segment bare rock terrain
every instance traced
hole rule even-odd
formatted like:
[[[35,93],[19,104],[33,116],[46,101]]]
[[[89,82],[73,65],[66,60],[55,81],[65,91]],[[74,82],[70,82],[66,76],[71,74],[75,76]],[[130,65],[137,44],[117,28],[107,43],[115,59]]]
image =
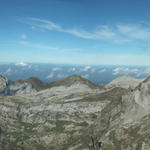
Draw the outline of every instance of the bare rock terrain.
[[[95,147],[95,150],[99,150],[96,145],[98,141],[102,142],[101,150],[150,150],[150,78],[143,80],[139,80],[129,77],[121,77],[112,81],[108,84],[103,86],[101,85],[96,85],[85,79],[78,76],[73,76],[57,81],[50,83],[44,83],[36,78],[32,78],[25,80],[21,80],[8,85],[8,80],[4,77],[0,76],[0,90],[3,91],[7,88],[7,95],[1,92],[0,101],[0,150],[91,150]],[[94,140],[94,147],[91,143],[91,135]]]
[[[134,77],[126,76],[122,76],[118,77],[109,83],[104,86],[107,88],[109,88],[120,87],[128,89],[129,88],[134,89],[137,85],[138,87],[138,85],[143,79],[142,80],[133,78]]]
[[[8,79],[0,75],[0,93],[4,92],[8,84]]]

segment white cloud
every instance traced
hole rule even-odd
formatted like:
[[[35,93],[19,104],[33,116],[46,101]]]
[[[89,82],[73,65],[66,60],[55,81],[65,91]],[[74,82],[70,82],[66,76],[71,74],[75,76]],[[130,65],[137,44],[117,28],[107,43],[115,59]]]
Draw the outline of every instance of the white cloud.
[[[145,69],[143,73],[146,74],[150,74],[150,68],[146,68],[148,69]]]
[[[85,71],[85,72],[91,69],[91,66],[85,66],[85,67],[81,69],[81,71]]]
[[[23,62],[21,62],[14,65],[19,66],[23,66],[24,67],[29,65]]]
[[[119,75],[117,74],[123,75],[127,75],[131,73],[137,73],[138,70],[136,69],[122,68],[115,68],[113,71],[113,75]]]
[[[82,76],[82,77],[88,79],[89,77],[89,75],[87,74],[83,75]]]
[[[105,39],[110,39],[116,36],[116,32],[115,34],[114,29],[113,30],[110,26],[106,25],[102,25],[98,27],[97,28],[95,32],[96,37],[97,35],[96,39],[97,38],[101,37]]]
[[[59,32],[63,32],[71,34],[81,38],[88,39],[93,39],[106,40],[110,40],[117,43],[129,42],[133,40],[134,39],[150,39],[150,27],[143,26],[145,25],[140,23],[128,24],[123,24],[107,25],[100,25],[96,27],[92,30],[91,31],[75,27],[67,28],[62,27],[62,26],[51,21],[37,18],[27,18],[25,22],[24,20],[25,23],[38,28],[48,30],[54,30]]]
[[[76,68],[74,67],[71,68],[70,69],[69,67],[68,72],[72,72],[76,71]]]
[[[106,39],[110,39],[115,38],[116,34],[116,33],[113,28],[109,27],[111,26],[104,25],[100,25],[97,27],[92,31],[87,31],[83,29],[75,28],[66,29],[59,25],[49,20],[47,20],[36,18],[27,18],[24,22],[32,26],[43,29],[48,30],[54,30],[56,31],[68,33],[79,37],[81,38],[88,39],[101,39],[105,40]]]
[[[138,77],[142,75],[150,75],[150,68],[146,68],[146,69],[139,71],[136,76]]]
[[[51,69],[53,70],[51,72],[46,78],[50,79],[54,77],[55,76],[58,78],[62,78],[66,76],[63,74],[58,74],[56,73],[62,69],[59,67],[55,67]],[[56,74],[57,74],[57,75],[56,76]]]
[[[52,67],[52,72],[60,71],[62,69],[58,67],[54,67],[53,69]]]
[[[27,37],[27,35],[26,34],[22,34],[21,37],[22,39],[26,39]]]
[[[142,69],[133,68],[129,68],[117,67],[119,68],[115,68],[113,71],[113,75],[129,75],[133,74],[137,77],[139,77],[143,75],[145,76],[146,74],[146,76],[150,75],[150,68]]]
[[[50,30],[56,30],[61,31],[62,29],[62,27],[51,21],[37,18],[34,18],[28,17],[26,23],[30,24],[35,27],[35,26],[38,27]]]
[[[66,32],[82,38],[89,39],[111,39],[115,37],[116,35],[116,34],[110,27],[105,25],[105,26],[103,25],[96,28],[96,29],[90,32],[83,29],[79,29],[75,28],[67,30],[64,30],[64,32]]]
[[[54,77],[54,73],[52,71],[46,78],[50,79]]]
[[[136,74],[140,71],[139,70],[135,68],[131,69],[133,68],[115,68],[113,71],[113,75],[123,75]]]
[[[91,73],[94,73],[95,71],[95,69],[91,69]]]
[[[101,73],[106,72],[106,69],[103,69],[99,71]]]
[[[148,27],[144,27],[138,24],[134,25],[134,24],[127,25],[129,24],[126,24],[122,25],[117,25],[118,31],[122,34],[132,38],[139,39],[149,39],[150,37],[150,31],[149,27],[147,28]]]
[[[80,48],[59,48],[57,47],[44,44],[35,43],[23,40],[24,41],[20,41],[18,42],[20,45],[27,46],[34,48],[45,50],[58,50],[63,52],[64,51],[80,51],[84,49]]]
[[[30,46],[30,47],[42,49],[53,50],[60,50],[56,47],[50,46],[36,43],[32,43],[27,41],[20,41],[19,44],[26,46]]]

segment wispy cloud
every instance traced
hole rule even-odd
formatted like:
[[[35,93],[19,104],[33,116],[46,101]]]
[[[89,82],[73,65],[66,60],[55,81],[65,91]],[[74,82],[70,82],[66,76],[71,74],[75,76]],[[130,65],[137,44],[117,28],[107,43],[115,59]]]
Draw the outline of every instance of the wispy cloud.
[[[150,39],[150,27],[144,25],[140,23],[132,24],[123,24],[107,25],[100,25],[96,27],[92,30],[87,30],[79,28],[76,27],[75,29],[74,27],[68,28],[62,27],[62,26],[49,20],[46,20],[38,18],[33,18],[29,17],[24,20],[24,23],[31,25],[33,27],[34,27],[46,30],[54,30],[60,32],[62,32],[74,35],[75,36],[86,39],[105,40],[109,40],[117,43],[118,42],[120,43],[129,42],[133,40],[139,39],[142,40]]]
[[[61,48],[57,47],[44,44],[38,43],[36,43],[30,42],[26,40],[24,40],[17,42],[17,43],[24,46],[28,46],[32,48],[35,48],[45,50],[58,50],[63,52],[64,51],[81,51],[84,49],[80,48],[67,48],[69,47],[65,48]]]
[[[14,64],[17,66],[21,66],[24,67],[29,65],[23,62],[18,63]]]
[[[34,26],[46,29],[51,30],[55,30],[62,31],[62,27],[55,23],[51,21],[37,18],[34,18],[28,17],[27,20],[24,21],[24,22],[33,26]]]
[[[26,34],[22,34],[21,37],[22,39],[26,39],[27,37],[27,35]]]
[[[97,28],[90,32],[83,29],[79,29],[75,28],[65,30],[64,32],[66,32],[79,37],[87,39],[105,39],[103,40],[108,39],[112,39],[116,37],[114,36],[117,36],[115,32],[108,26],[104,25],[100,26],[97,27]]]
[[[115,68],[113,71],[113,75],[119,75],[117,74],[121,75],[125,75],[136,74],[140,71],[139,70],[135,68],[131,69],[133,68],[122,68],[118,67],[120,68]]]
[[[42,49],[53,50],[60,50],[56,47],[50,46],[36,43],[34,43],[27,41],[19,41],[19,44],[26,46],[30,46],[30,47]]]
[[[98,72],[102,73],[106,72],[106,71],[105,67],[104,69],[102,69]]]
[[[74,67],[71,68],[70,69],[69,67],[68,72],[72,72],[76,71],[76,68]]]
[[[84,72],[85,72],[90,70],[91,68],[91,66],[85,66],[85,67],[80,70]]]
[[[142,75],[150,75],[150,68],[145,68],[147,69],[143,70],[137,74],[137,78],[138,77]]]
[[[61,68],[59,67],[54,67],[52,70],[52,72],[56,72],[61,70]]]
[[[127,25],[129,24],[126,24],[122,25],[117,25],[118,30],[120,34],[122,34],[131,38],[138,39],[149,39],[150,37],[150,31],[149,27],[143,27],[143,26],[139,24],[133,25],[134,24]]]
[[[77,28],[72,28],[68,29],[67,27],[67,29],[49,20],[46,20],[37,18],[33,18],[29,17],[30,18],[25,19],[23,22],[32,26],[33,27],[34,25],[34,27],[43,29],[48,30],[54,30],[56,31],[68,33],[81,38],[88,39],[108,39],[113,40],[111,39],[116,39],[115,37],[117,36],[116,31],[115,33],[114,29],[109,26],[105,25],[98,26],[92,31],[88,31],[83,29]],[[118,39],[118,41],[123,39],[119,38],[121,39]]]
[[[144,75],[149,75],[150,73],[150,68],[142,69],[133,68],[121,67],[117,67],[119,68],[115,68],[113,71],[113,75],[130,75],[128,76],[135,75],[137,77],[139,77],[143,75],[146,76]]]
[[[55,74],[52,72],[45,78],[49,79],[53,78]]]
[[[82,75],[82,77],[88,79],[89,78],[89,74],[84,74],[86,75]]]

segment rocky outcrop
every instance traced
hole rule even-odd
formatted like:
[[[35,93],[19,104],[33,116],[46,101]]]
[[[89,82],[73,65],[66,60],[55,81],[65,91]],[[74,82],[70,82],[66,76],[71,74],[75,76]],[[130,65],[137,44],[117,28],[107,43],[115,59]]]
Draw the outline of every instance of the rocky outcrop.
[[[145,110],[150,111],[150,79],[148,78],[146,79],[142,82],[140,82],[142,83],[138,85],[140,86],[137,86],[136,91],[135,89],[134,95],[136,103],[143,107]]]
[[[51,83],[46,84],[46,85],[51,87],[51,86],[55,87],[53,86],[62,86],[63,85],[68,87],[75,84],[82,84],[86,85],[91,88],[95,88],[99,87],[99,86],[93,83],[88,80],[76,75],[75,75],[68,77],[61,80],[56,81]]]
[[[8,79],[0,75],[0,93],[4,93],[8,85]]]
[[[150,111],[149,98],[150,100],[149,86],[150,82],[149,81],[149,77],[141,82],[140,83],[135,89],[131,91],[130,88],[126,94],[122,95],[122,98],[118,101],[112,102],[101,111],[101,117],[98,119],[101,120],[97,122],[97,132],[102,133],[101,137],[99,139],[104,142],[103,143],[103,150],[116,150],[114,149],[121,150],[149,150],[150,148],[150,141],[149,143],[150,135]],[[100,134],[96,134],[97,137]]]
[[[9,94],[12,95],[33,95],[36,91],[36,90],[33,86],[32,84],[24,82],[24,83],[17,82],[12,84],[9,86]]]
[[[49,83],[45,83],[35,78],[31,78],[26,80],[18,81],[10,85],[9,86],[10,91],[15,93],[10,96],[0,96],[0,150],[5,144],[7,150],[14,149],[22,149],[35,150],[39,149],[46,150],[88,150],[91,145],[91,136],[95,143],[102,143],[102,150],[149,150],[150,146],[150,108],[149,103],[150,95],[149,91],[150,87],[150,82],[149,78],[145,79],[144,81],[134,80],[128,77],[124,77],[111,82],[109,87],[102,88],[94,84],[89,81],[78,76],[72,76],[65,79]],[[94,144],[94,148],[97,149],[97,144]]]
[[[142,80],[133,78],[134,77],[126,76],[121,76],[119,77],[118,77],[109,83],[105,85],[105,88],[109,88],[120,87],[128,89],[129,88],[134,89],[137,85],[138,87],[139,83],[143,81],[143,78]]]
[[[47,98],[58,94],[63,96],[66,95],[78,93],[76,94],[79,95],[79,93],[84,93],[88,94],[101,90],[99,89],[103,90],[103,86],[97,85],[91,82],[90,81],[80,77],[81,76],[75,76],[75,75],[64,79],[53,82],[48,83],[44,83],[40,80],[34,77],[30,78],[26,80],[20,80],[13,83],[9,86],[9,95],[16,95],[14,94],[21,95],[34,96],[38,97],[42,95],[44,95],[41,97],[47,97]],[[64,91],[64,95],[63,93]]]

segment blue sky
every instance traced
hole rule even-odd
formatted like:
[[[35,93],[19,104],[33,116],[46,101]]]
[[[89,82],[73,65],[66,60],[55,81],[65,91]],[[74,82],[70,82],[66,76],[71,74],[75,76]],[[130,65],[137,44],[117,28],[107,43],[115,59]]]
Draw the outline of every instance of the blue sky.
[[[150,4],[150,0],[37,0],[0,0],[0,54],[0,62],[44,62],[68,64],[95,64],[128,65],[150,65],[150,16],[149,18],[150,10],[149,8]]]

